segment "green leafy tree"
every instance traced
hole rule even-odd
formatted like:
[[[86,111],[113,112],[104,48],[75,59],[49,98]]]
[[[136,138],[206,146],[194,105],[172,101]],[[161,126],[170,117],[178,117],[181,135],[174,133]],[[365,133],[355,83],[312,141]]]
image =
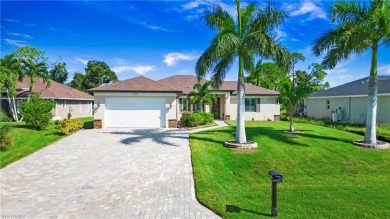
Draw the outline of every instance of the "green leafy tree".
[[[75,73],[72,81],[70,82],[69,86],[71,86],[71,87],[81,91],[84,91],[83,85],[85,78],[84,74],[80,73]]]
[[[44,52],[33,47],[28,46],[24,46],[16,51],[15,54],[18,58],[21,64],[22,70],[19,75],[19,80],[22,80],[25,76],[29,77],[29,90],[28,101],[29,101],[33,88],[35,84],[35,78],[39,78],[43,79],[44,83],[46,83],[48,88],[50,85],[50,75],[48,71],[47,60],[49,59],[44,56]]]
[[[54,101],[41,99],[40,95],[38,94],[33,94],[29,102],[26,101],[21,103],[20,112],[21,114],[25,119],[27,125],[30,125],[37,129],[43,129],[48,126],[49,122],[53,117],[53,113],[52,115],[51,110],[55,107],[55,103],[53,102]]]
[[[315,41],[312,49],[315,55],[319,55],[326,53],[322,63],[326,68],[331,69],[335,67],[339,61],[347,59],[353,54],[360,56],[365,50],[371,50],[371,65],[368,89],[368,99],[366,129],[364,138],[364,142],[370,144],[377,144],[376,133],[377,101],[377,68],[378,50],[380,46],[390,46],[390,4],[388,0],[371,0],[369,6],[367,2],[345,1],[338,1],[334,3],[331,9],[331,21],[335,24],[334,28],[327,31],[319,38]]]
[[[97,87],[105,83],[107,83],[114,82],[118,80],[117,76],[114,71],[110,70],[109,66],[104,62],[103,61],[99,61],[93,60],[95,61],[88,61],[87,66],[85,70],[85,77],[83,83],[83,90],[91,89],[92,88]]]
[[[260,86],[265,88],[274,90],[278,90],[278,85],[288,77],[287,72],[281,68],[275,63],[270,62],[262,63],[261,60],[252,68],[254,69],[250,70],[250,74],[246,79],[246,81],[253,84],[253,85]]]
[[[201,107],[201,111],[204,111],[204,105],[208,105],[211,106],[213,102],[217,101],[217,99],[216,95],[212,94],[209,88],[212,87],[212,81],[207,81],[209,82],[205,82],[203,85],[200,83],[196,83],[193,88],[197,91],[192,91],[187,95],[190,99],[190,103],[192,104],[196,104]]]
[[[50,75],[50,78],[55,81],[60,83],[64,84],[64,83],[68,78],[68,73],[66,67],[66,63],[58,63],[49,71]]]
[[[22,69],[19,60],[15,57],[14,53],[9,55],[4,56],[6,57],[0,59],[0,87],[4,89],[6,94],[7,98],[9,104],[13,119],[18,122],[20,119],[17,112],[16,107],[15,97],[16,95],[16,83],[18,76],[20,73]]]
[[[286,16],[284,12],[278,11],[272,6],[268,5],[263,9],[257,8],[253,3],[244,8],[240,8],[240,1],[236,0],[237,16],[237,21],[227,12],[223,10],[221,6],[215,5],[212,10],[206,10],[204,18],[208,26],[217,32],[212,40],[211,44],[204,52],[197,61],[195,69],[198,78],[204,78],[209,71],[212,75],[211,80],[215,82],[215,87],[219,87],[224,79],[227,73],[235,60],[238,59],[237,107],[237,119],[236,142],[241,143],[246,143],[245,121],[244,117],[245,111],[245,93],[244,70],[248,71],[253,65],[254,56],[259,56],[268,59],[272,59],[282,66],[287,66],[289,62],[289,52],[275,40],[271,32],[275,28],[280,25]]]
[[[316,63],[314,63],[309,66],[310,73],[304,71],[298,70],[293,74],[294,78],[287,78],[282,82],[280,83],[279,88],[280,96],[279,101],[285,106],[290,118],[289,121],[290,128],[289,129],[290,133],[295,131],[294,127],[293,118],[295,110],[299,104],[301,104],[311,93],[320,91],[325,89],[329,87],[329,82],[324,83],[324,79],[327,74],[322,67],[322,66]]]

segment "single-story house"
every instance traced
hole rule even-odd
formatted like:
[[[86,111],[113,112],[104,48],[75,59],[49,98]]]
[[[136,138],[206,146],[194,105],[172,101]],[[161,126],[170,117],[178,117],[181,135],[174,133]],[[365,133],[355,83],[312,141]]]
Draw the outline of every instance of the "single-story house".
[[[94,94],[95,113],[94,115],[95,119],[101,119],[103,127],[160,127],[164,128],[169,127],[169,120],[179,120],[183,112],[188,112],[197,111],[197,106],[191,105],[187,97],[188,92],[193,91],[194,84],[197,83],[197,77],[192,75],[176,75],[156,81],[143,76],[140,76],[122,81],[112,83],[88,90],[90,92]],[[248,120],[272,120],[280,115],[280,106],[277,100],[279,93],[275,91],[255,86],[247,83],[246,85],[246,111],[245,118]],[[206,106],[204,111],[213,113],[216,119],[221,119],[228,118],[232,120],[236,120],[237,95],[236,88],[238,82],[230,81],[225,81],[218,91],[212,91],[218,98],[211,108]],[[207,81],[203,80],[202,84]]]
[[[48,99],[54,101],[56,105],[52,112],[55,120],[67,118],[69,112],[72,116],[71,118],[87,117],[93,115],[92,109],[93,105],[93,96],[55,81],[51,80],[51,85],[46,88],[47,84],[42,81],[44,80],[40,78],[36,78],[32,93],[36,93],[40,94],[42,99]],[[16,88],[17,94],[15,99],[16,103],[17,109],[19,108],[21,102],[27,100],[29,92],[29,83],[30,79],[28,77],[24,77],[22,82],[17,82]],[[0,101],[0,106],[2,110],[6,112],[10,112],[10,106],[5,92],[3,90]]]
[[[304,115],[316,118],[330,118],[334,120],[352,123],[365,123],[367,118],[368,84],[369,76],[358,80],[335,87],[310,95],[304,104]],[[390,76],[377,76],[378,86],[377,117],[377,123],[390,123]]]

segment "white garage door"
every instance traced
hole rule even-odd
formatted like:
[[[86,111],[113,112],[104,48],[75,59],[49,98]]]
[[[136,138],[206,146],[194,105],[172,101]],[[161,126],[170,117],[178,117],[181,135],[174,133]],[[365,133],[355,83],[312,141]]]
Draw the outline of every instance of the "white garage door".
[[[106,98],[105,103],[106,104],[105,119],[106,127],[154,127],[152,128],[161,127],[165,127],[165,117],[166,111],[165,107],[166,103],[166,98]]]

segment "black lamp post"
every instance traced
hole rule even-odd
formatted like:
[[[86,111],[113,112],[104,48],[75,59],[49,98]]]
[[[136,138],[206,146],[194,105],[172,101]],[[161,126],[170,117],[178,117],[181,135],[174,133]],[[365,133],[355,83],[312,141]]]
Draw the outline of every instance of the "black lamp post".
[[[277,208],[277,183],[281,182],[283,181],[283,177],[278,171],[274,170],[269,170],[271,171],[268,171],[270,179],[271,179],[272,183],[272,200],[271,215],[272,217],[276,217],[278,215]]]

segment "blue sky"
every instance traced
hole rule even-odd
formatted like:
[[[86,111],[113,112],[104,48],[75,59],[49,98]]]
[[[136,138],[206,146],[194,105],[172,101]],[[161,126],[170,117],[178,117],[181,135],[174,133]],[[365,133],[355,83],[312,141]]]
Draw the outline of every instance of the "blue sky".
[[[71,80],[75,72],[83,73],[88,60],[94,60],[105,61],[121,80],[141,75],[154,79],[159,79],[176,74],[194,74],[194,67],[197,59],[209,45],[214,33],[201,19],[205,8],[211,8],[213,3],[218,3],[231,14],[235,14],[234,0],[228,1],[193,0],[193,1],[18,1],[1,1],[1,57],[25,45],[30,45],[46,52],[46,56],[53,62],[60,60],[66,63]],[[306,57],[306,61],[298,64],[297,69],[306,70],[308,65],[314,62],[321,62],[323,56],[315,57],[311,52],[312,42],[332,26],[329,15],[330,1],[296,0],[298,1],[277,1],[277,7],[284,10],[289,14],[289,18],[274,33],[291,52],[300,52]],[[334,70],[328,70],[326,81],[329,81],[332,87],[370,75],[370,50],[358,57],[353,56],[349,60],[339,63]],[[379,52],[378,69],[378,74],[390,75],[390,48],[381,48]],[[237,80],[237,65],[234,65],[225,80]],[[264,5],[264,1],[255,1],[258,6]],[[246,5],[249,1],[243,1],[242,6]]]

